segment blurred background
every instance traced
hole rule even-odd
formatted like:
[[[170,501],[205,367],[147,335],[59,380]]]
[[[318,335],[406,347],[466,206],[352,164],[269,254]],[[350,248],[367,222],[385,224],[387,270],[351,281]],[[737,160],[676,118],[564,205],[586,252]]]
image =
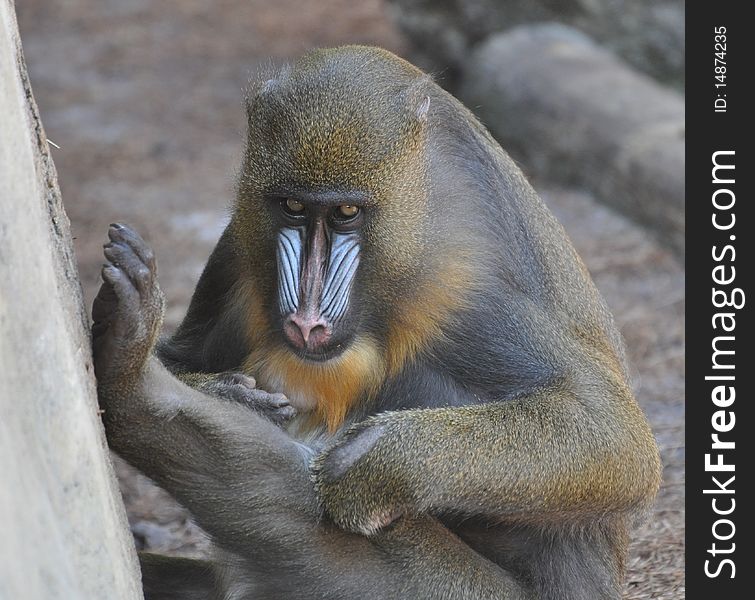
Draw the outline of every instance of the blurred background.
[[[32,84],[56,163],[65,207],[71,221],[87,307],[96,293],[107,225],[116,220],[133,224],[153,246],[159,259],[161,283],[168,299],[167,331],[177,327],[202,268],[225,224],[244,141],[243,88],[260,66],[285,63],[313,47],[356,43],[380,45],[418,64],[472,108],[515,158],[567,230],[612,309],[628,345],[636,393],[651,421],[662,450],[665,478],[653,515],[635,532],[626,590],[627,598],[683,598],[684,480],[684,398],[683,145],[684,4],[682,0],[382,0],[305,2],[293,0],[97,0],[21,0],[15,6]],[[170,554],[201,555],[207,545],[201,532],[169,497],[119,461],[117,469],[137,547]]]

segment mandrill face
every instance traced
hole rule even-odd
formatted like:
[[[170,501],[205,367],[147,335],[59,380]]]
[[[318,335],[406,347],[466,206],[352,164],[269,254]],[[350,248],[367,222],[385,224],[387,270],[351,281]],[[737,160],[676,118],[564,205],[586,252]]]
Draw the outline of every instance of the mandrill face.
[[[356,319],[350,316],[353,306],[352,293],[360,262],[361,244],[361,229],[365,222],[366,208],[364,198],[357,194],[327,193],[302,193],[271,198],[278,223],[276,254],[277,272],[277,303],[280,319],[280,327],[286,342],[296,354],[310,360],[328,360],[340,354],[349,344],[353,336]]]
[[[383,59],[382,50],[364,49],[352,57],[328,51],[313,52],[304,62],[252,87],[247,98],[248,142],[241,175],[234,221],[240,247],[245,249],[244,266],[254,281],[256,300],[250,304],[263,307],[265,318],[257,321],[251,334],[305,362],[332,363],[350,349],[370,347],[371,354],[388,345],[387,323],[398,319],[389,313],[407,293],[407,282],[419,282],[418,271],[427,265],[423,224],[426,212],[424,145],[429,100],[423,91],[428,78],[406,62],[385,63],[387,72],[374,79],[353,78],[366,61]]]

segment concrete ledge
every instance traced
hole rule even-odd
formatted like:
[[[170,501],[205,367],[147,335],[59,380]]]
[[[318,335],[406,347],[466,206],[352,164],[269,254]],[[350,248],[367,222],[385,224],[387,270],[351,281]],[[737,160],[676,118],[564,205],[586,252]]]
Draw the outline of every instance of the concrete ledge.
[[[634,70],[575,30],[555,23],[517,28],[505,33],[492,36],[473,51],[464,74],[459,95],[530,174],[586,187],[602,200],[655,231],[659,239],[681,255],[684,249],[684,105],[682,97]]]
[[[469,50],[490,36],[520,26],[552,21],[562,23],[583,32],[639,70],[668,85],[683,89],[685,56],[684,0],[392,0],[388,0],[393,18],[411,42],[413,59],[428,70],[440,70],[445,83],[453,87],[459,72],[463,71]]]

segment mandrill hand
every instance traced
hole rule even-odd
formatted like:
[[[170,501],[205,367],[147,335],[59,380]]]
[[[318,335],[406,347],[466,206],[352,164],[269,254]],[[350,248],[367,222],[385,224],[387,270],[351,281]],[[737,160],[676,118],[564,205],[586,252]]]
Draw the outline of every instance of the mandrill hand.
[[[215,374],[189,374],[179,377],[186,383],[211,395],[242,404],[264,416],[277,425],[283,426],[296,415],[296,411],[284,395],[279,393],[269,393],[256,387],[255,379],[242,373],[234,372],[224,372]]]
[[[412,410],[393,413],[382,413],[350,428],[330,445],[316,458],[313,468],[316,485],[321,504],[333,521],[343,529],[369,536],[389,525],[404,514],[420,512],[417,492],[414,488],[415,482],[407,467],[409,456],[412,462],[416,460],[416,450],[407,445],[407,436],[401,435]]]
[[[120,224],[112,224],[108,231],[109,241],[104,247],[104,254],[107,261],[102,268],[103,283],[93,305],[93,325],[92,329],[94,366],[100,392],[100,401],[134,386],[139,379],[155,344],[162,322],[164,310],[164,298],[158,284],[156,260],[152,251],[138,234],[128,226]]]

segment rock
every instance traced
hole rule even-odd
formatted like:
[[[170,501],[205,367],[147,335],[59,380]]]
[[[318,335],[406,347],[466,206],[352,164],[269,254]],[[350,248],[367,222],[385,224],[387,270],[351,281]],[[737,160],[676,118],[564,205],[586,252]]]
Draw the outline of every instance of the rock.
[[[21,50],[12,2],[0,2],[0,517],[0,598],[31,600],[116,598],[126,600],[142,598],[139,569],[98,414],[87,321],[74,256],[68,221],[61,203],[55,170],[31,92]]]
[[[507,33],[492,36],[472,54],[458,93],[530,174],[585,187],[602,200],[654,230],[665,243],[681,254],[684,246],[684,102],[680,96],[632,69],[577,31],[564,26],[549,24],[516,28]]]
[[[508,0],[504,2],[497,0],[390,0],[395,20],[403,30],[416,50],[415,60],[424,67],[445,74],[453,87],[454,77],[460,73],[469,50],[488,36],[519,25],[547,21],[555,21],[576,27],[611,49],[636,68],[668,84],[682,88],[684,79],[685,22],[684,0]]]

